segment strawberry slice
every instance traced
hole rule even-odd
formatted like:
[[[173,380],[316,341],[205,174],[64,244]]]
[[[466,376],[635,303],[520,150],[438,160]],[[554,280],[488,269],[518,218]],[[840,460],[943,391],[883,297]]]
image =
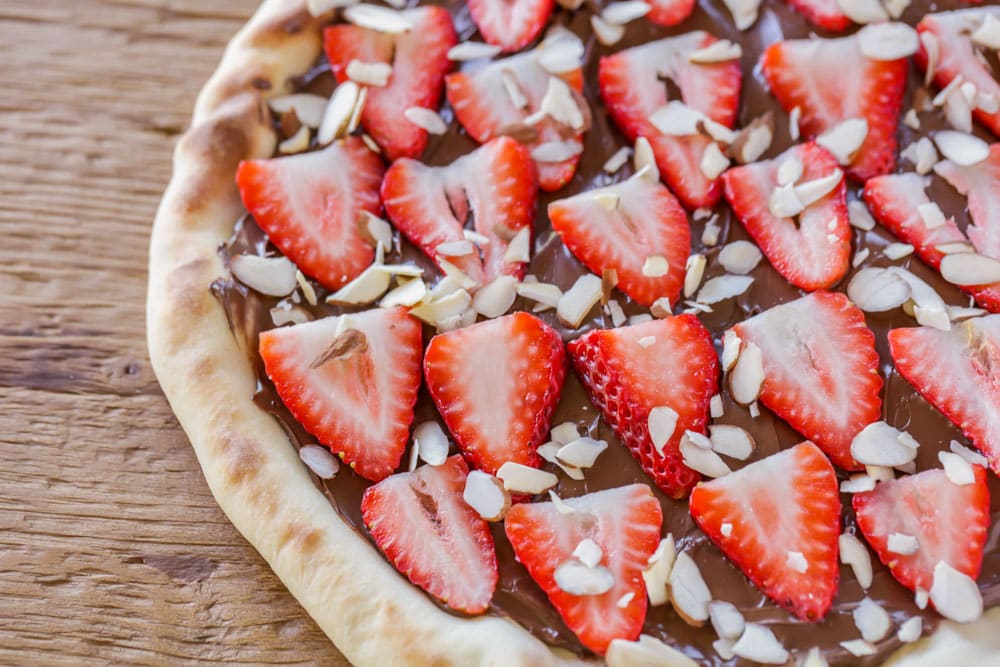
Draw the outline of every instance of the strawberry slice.
[[[275,246],[306,274],[315,278],[330,290],[336,290],[359,275],[374,259],[374,249],[360,234],[356,221],[362,210],[376,214],[380,212],[379,189],[384,170],[381,159],[357,138],[350,138],[321,150],[288,157],[242,161],[237,170],[236,179],[244,205]]]
[[[721,191],[718,181],[708,179],[699,167],[705,150],[711,140],[705,135],[670,136],[662,134],[649,122],[649,116],[668,102],[666,78],[671,79],[679,89],[683,103],[726,127],[732,127],[737,115],[741,84],[741,70],[737,60],[713,64],[696,64],[688,61],[689,54],[715,43],[718,39],[704,31],[695,31],[626,49],[600,60],[599,81],[601,95],[611,117],[631,143],[641,136],[649,140],[660,172],[665,182],[687,208],[711,207],[718,201]]]
[[[844,294],[820,291],[775,307],[735,325],[733,329],[744,343],[753,343],[760,348],[765,376],[760,397],[761,402],[800,433],[820,447],[836,465],[847,470],[857,470],[863,467],[852,458],[850,447],[852,440],[864,427],[880,418],[882,378],[878,373],[879,358],[875,348],[874,334],[866,327],[864,315]]]
[[[964,167],[948,160],[943,160],[935,166],[935,172],[947,180],[959,193],[967,196],[971,222],[966,229],[966,234],[978,253],[1000,260],[1000,143],[990,145],[989,156],[983,161],[971,166]],[[993,312],[1000,312],[1000,283],[983,286],[974,286],[968,290],[982,306]]]
[[[916,253],[922,261],[937,270],[944,255],[938,248],[944,244],[966,243],[967,239],[952,218],[935,227],[928,227],[919,211],[919,206],[931,203],[924,190],[929,180],[914,173],[905,173],[881,176],[870,179],[865,183],[863,197],[876,220],[903,241],[914,246]],[[974,297],[979,305],[994,312],[1000,311],[1000,284],[981,286],[962,286],[962,290]],[[938,164],[942,175],[948,174],[960,184],[961,173],[955,170],[960,168],[946,161]],[[994,214],[996,229],[1000,231],[1000,219]],[[968,229],[972,235],[976,233],[977,227],[971,224]],[[976,208],[980,216],[989,215],[988,211]],[[977,206],[981,208],[982,202],[977,199]]]
[[[908,66],[906,58],[889,61],[875,61],[864,56],[859,48],[858,36],[840,38],[790,40],[774,43],[765,50],[761,63],[762,71],[768,85],[782,107],[789,112],[796,107],[801,109],[800,130],[805,139],[812,139],[848,119],[864,118],[868,125],[868,132],[860,149],[847,169],[848,176],[859,181],[892,171],[895,165],[896,131],[906,85]]]
[[[560,335],[536,317],[523,311],[438,335],[430,340],[424,359],[424,370],[430,394],[454,439],[474,466],[492,474],[506,461],[535,466],[540,462],[535,450],[549,432],[552,413],[558,403],[566,368],[565,354]]]
[[[851,21],[842,11],[837,0],[787,0],[790,5],[812,23],[817,26],[832,32],[842,32],[852,25]]]
[[[648,307],[660,298],[667,298],[672,304],[677,301],[684,281],[685,269],[690,247],[690,227],[684,210],[670,192],[659,183],[646,178],[631,178],[617,184],[584,192],[549,204],[548,213],[553,227],[569,250],[594,273],[602,276],[605,269],[617,270],[618,286],[633,300]],[[666,260],[667,266],[662,274],[642,270],[651,257]]]
[[[683,498],[699,479],[699,475],[684,465],[679,450],[680,439],[687,430],[705,433],[711,397],[718,392],[718,363],[710,335],[698,319],[691,315],[681,315],[616,329],[590,331],[567,345],[574,368],[592,401],[616,435],[630,450],[646,472],[665,493],[674,498]],[[649,435],[648,421],[651,410],[658,407],[668,407],[678,414],[674,431],[659,453]]]
[[[602,656],[613,639],[635,640],[641,632],[647,609],[646,589],[641,574],[659,543],[662,518],[661,507],[646,484],[633,484],[564,500],[574,512],[564,514],[550,502],[516,504],[507,514],[505,528],[517,559],[545,592],[558,612],[583,645]],[[599,566],[610,571],[614,581],[609,591],[597,595],[574,595],[563,590],[556,582],[555,571],[564,563],[574,560],[573,551],[587,537],[601,548],[602,556]],[[623,608],[617,603],[631,593],[631,598]]]
[[[362,476],[373,481],[380,481],[397,468],[407,443],[420,381],[422,339],[421,324],[400,307],[372,310],[265,331],[259,336],[259,350],[266,372],[283,402],[300,424]]]
[[[672,27],[684,21],[687,17],[691,15],[696,5],[696,0],[650,0],[651,9],[646,16],[651,22],[666,27]]]
[[[450,74],[446,77],[446,93],[456,117],[471,137],[482,144],[505,133],[516,136],[531,150],[544,143],[568,141],[582,149],[582,135],[589,123],[589,109],[583,97],[573,96],[580,113],[580,127],[576,128],[557,121],[547,115],[530,126],[525,121],[539,113],[553,76],[539,65],[537,50],[484,64],[467,66],[463,71]],[[554,191],[566,184],[574,175],[580,155],[560,162],[536,162],[540,186],[544,191]],[[576,93],[583,93],[583,71],[578,68],[558,76]],[[508,90],[513,84],[523,97],[525,103],[522,108],[517,105]]]
[[[439,466],[423,465],[412,472],[395,474],[365,490],[361,505],[362,517],[375,543],[391,563],[413,583],[454,610],[477,615],[487,610],[498,580],[497,562],[493,539],[487,523],[462,499],[468,468],[461,455],[454,455]]]
[[[890,351],[897,370],[922,396],[958,427],[987,458],[993,471],[1000,474],[1000,386],[997,382],[997,370],[1000,366],[1000,315],[991,315],[953,324],[951,331],[941,331],[925,327],[896,329],[889,332]]]
[[[812,443],[807,441],[751,464],[735,472],[698,485],[692,491],[689,503],[691,515],[706,534],[735,565],[766,595],[804,621],[815,622],[824,618],[839,587],[838,546],[841,507],[837,479],[829,459]]]
[[[899,582],[913,591],[932,589],[934,567],[942,560],[975,580],[979,575],[990,518],[990,499],[986,472],[982,466],[974,465],[975,479],[973,483],[961,486],[953,484],[943,469],[934,469],[877,484],[874,490],[853,494],[852,501],[859,528],[882,562]],[[915,537],[919,545],[916,553],[905,555],[888,550],[889,536],[895,533]]]
[[[440,7],[428,6],[402,11],[403,15],[413,23],[412,29],[400,34],[384,33],[354,25],[342,24],[329,27],[324,32],[325,51],[333,73],[339,83],[348,80],[347,67],[352,60],[368,63],[388,63],[393,67],[388,85],[384,87],[369,87],[361,118],[364,129],[379,145],[390,161],[402,157],[418,157],[427,143],[427,131],[403,118],[402,112],[411,107],[437,109],[441,95],[444,77],[450,66],[446,52],[458,42],[449,12]]]
[[[381,194],[387,213],[394,224],[405,236],[439,264],[446,260],[478,283],[484,284],[503,274],[522,276],[525,269],[523,262],[505,262],[504,257],[508,241],[522,228],[531,228],[536,204],[537,184],[534,167],[528,150],[510,137],[499,137],[444,167],[432,167],[408,158],[397,160],[386,173],[381,189]],[[490,240],[471,254],[440,256],[437,249],[441,243],[464,240],[463,226],[471,216],[476,231]]]
[[[1000,100],[1000,86],[987,64],[988,60],[984,56],[992,54],[973,43],[970,36],[990,13],[995,19],[1000,19],[1000,10],[996,7],[983,7],[925,15],[916,27],[919,34],[928,33],[935,37],[938,53],[933,72],[934,84],[943,89],[957,76],[961,76],[963,81],[972,83],[979,95],[992,96],[994,100]],[[973,115],[996,135],[1000,136],[1000,109],[991,113],[978,107],[973,107]],[[915,56],[915,60],[920,68],[926,71],[928,64],[928,54],[922,37],[920,50]]]
[[[555,4],[554,0],[469,0],[468,7],[471,17],[481,34],[488,43],[499,46],[506,52],[518,51],[533,41],[541,32],[547,23]]]
[[[771,213],[769,203],[771,196],[778,184],[778,167],[787,160],[797,160],[805,167],[798,184],[826,177],[841,170],[832,155],[814,142],[791,147],[776,159],[758,162],[731,169],[723,174],[725,194],[738,218],[778,272],[792,284],[804,290],[826,289],[840,281],[849,269],[852,235],[846,203],[846,188],[843,180],[827,195],[804,209],[797,217],[778,217]]]

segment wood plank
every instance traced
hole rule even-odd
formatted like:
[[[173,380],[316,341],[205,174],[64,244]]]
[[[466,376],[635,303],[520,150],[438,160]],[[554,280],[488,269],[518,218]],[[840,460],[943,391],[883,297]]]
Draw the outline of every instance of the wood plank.
[[[144,341],[144,304],[149,224],[169,175],[172,144],[186,125],[198,90],[216,64],[227,41],[254,9],[252,0],[6,0],[0,7],[0,152],[0,356],[0,458],[0,600],[0,664],[321,664],[347,664],[220,511],[205,484],[192,451],[160,392],[149,366]]]

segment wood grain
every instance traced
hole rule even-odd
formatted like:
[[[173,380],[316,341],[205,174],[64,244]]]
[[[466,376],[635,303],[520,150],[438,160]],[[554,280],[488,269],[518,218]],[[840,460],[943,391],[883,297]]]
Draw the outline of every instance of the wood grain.
[[[0,271],[0,515],[0,665],[160,664],[347,664],[218,509],[205,484],[192,451],[160,392],[149,365],[143,340],[148,233],[155,209],[170,174],[170,154],[177,135],[185,129],[199,86],[208,78],[229,38],[255,8],[251,0],[3,0],[0,9]]]

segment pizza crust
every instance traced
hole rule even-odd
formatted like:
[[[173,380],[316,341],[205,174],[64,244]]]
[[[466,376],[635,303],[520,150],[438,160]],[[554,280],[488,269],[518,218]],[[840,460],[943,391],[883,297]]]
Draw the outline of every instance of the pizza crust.
[[[277,421],[252,402],[256,381],[246,348],[231,331],[224,310],[208,289],[213,280],[229,276],[217,252],[243,211],[233,176],[240,160],[273,156],[276,143],[266,98],[289,93],[288,79],[307,70],[320,54],[323,19],[310,16],[303,0],[265,0],[253,17],[229,44],[221,63],[198,97],[191,127],[176,146],[172,178],[157,213],[151,239],[147,319],[150,359],[164,392],[194,448],[211,491],[228,518],[261,555],[336,646],[355,665],[473,666],[478,665],[560,666],[597,664],[549,647],[512,621],[493,616],[462,618],[446,613],[391,567],[368,541],[346,524],[314,484]],[[1000,610],[995,609],[975,624],[956,630],[953,624],[888,661],[896,667],[931,667],[960,656],[968,664],[981,664],[999,651]]]

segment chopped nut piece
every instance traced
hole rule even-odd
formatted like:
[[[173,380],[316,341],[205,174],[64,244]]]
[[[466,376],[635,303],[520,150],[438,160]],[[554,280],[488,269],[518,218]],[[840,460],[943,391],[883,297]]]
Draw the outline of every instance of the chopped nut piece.
[[[558,482],[558,478],[551,473],[513,462],[507,461],[497,470],[497,477],[503,482],[506,489],[515,493],[534,494],[542,493],[555,486]]]
[[[647,257],[644,261],[642,269],[642,274],[647,277],[661,277],[665,275],[669,272],[669,264],[665,258],[659,255],[653,255]]]
[[[502,520],[511,506],[511,496],[498,479],[490,474],[477,470],[472,470],[467,476],[462,499],[485,520],[492,522]]]
[[[500,54],[502,50],[500,46],[479,42],[464,41],[449,49],[447,56],[450,60],[457,61],[467,61],[471,60],[492,58]]]
[[[698,292],[697,301],[704,304],[712,304],[741,295],[748,290],[754,281],[752,277],[726,274],[709,279]]]
[[[349,22],[362,27],[377,31],[394,34],[406,32],[413,28],[413,20],[404,13],[380,6],[367,4],[358,4],[347,7],[343,13],[343,18]]]
[[[447,132],[447,125],[438,113],[432,109],[414,106],[406,109],[403,114],[410,122],[431,134],[441,135]]]
[[[606,173],[613,174],[620,170],[628,160],[633,150],[627,146],[623,146],[616,151],[604,164],[602,168]]]
[[[951,130],[942,130],[933,135],[934,141],[944,157],[960,166],[972,166],[986,159],[989,154],[989,147],[983,140],[970,134]]]
[[[840,561],[850,566],[859,585],[866,590],[871,586],[873,578],[873,570],[869,552],[862,542],[854,535],[850,533],[844,533],[839,536],[839,543]]]
[[[976,253],[958,253],[945,255],[942,259],[940,266],[941,276],[950,283],[961,286],[972,285],[985,285],[1000,282],[1000,261],[987,256]]]
[[[710,478],[717,478],[728,474],[732,471],[728,466],[714,451],[699,444],[696,435],[701,435],[687,431],[680,441],[679,448],[684,465]]]
[[[690,53],[688,56],[688,62],[699,64],[710,64],[740,59],[742,55],[742,50],[740,45],[725,39],[720,39],[707,46]]]
[[[916,616],[908,619],[901,624],[897,632],[897,638],[904,643],[911,643],[916,641],[922,636],[922,617]]]
[[[680,552],[676,556],[668,578],[668,584],[670,592],[670,598],[675,610],[686,622],[692,625],[700,626],[709,618],[708,605],[712,598],[711,594],[696,563],[686,552]]]
[[[557,314],[560,320],[568,326],[575,328],[579,327],[583,320],[593,307],[600,300],[602,292],[602,280],[593,274],[586,274],[579,277],[572,287],[562,295],[557,306]]]
[[[863,55],[870,59],[880,61],[892,61],[908,57],[916,53],[919,48],[919,40],[916,30],[904,23],[896,22],[879,22],[864,27],[857,32],[858,45]]]
[[[658,406],[651,409],[647,418],[647,425],[651,441],[658,454],[662,455],[664,447],[674,434],[679,414],[672,408],[668,406]]]
[[[744,346],[737,359],[729,377],[730,383],[730,392],[733,400],[742,405],[748,405],[756,401],[760,394],[765,377],[762,360],[762,355],[758,346],[748,341]]]
[[[841,165],[848,165],[853,161],[865,140],[869,130],[867,119],[861,118],[852,118],[844,121],[823,133],[816,138],[816,143],[827,149]]]
[[[659,181],[659,172],[652,149],[651,145],[646,137],[639,137],[635,142],[633,158],[633,166],[637,175],[641,173],[647,178],[653,181]]]
[[[858,639],[856,640],[843,641],[839,643],[843,648],[856,657],[861,657],[873,655],[877,652],[877,648],[870,643],[862,639]]]
[[[739,657],[765,664],[785,664],[789,657],[788,652],[777,639],[769,628],[755,623],[747,623],[744,632],[733,647],[733,652]]]
[[[310,470],[314,474],[321,479],[331,479],[336,475],[340,468],[340,461],[332,454],[328,448],[317,445],[305,445],[299,449],[298,453],[300,458]]]
[[[895,242],[887,245],[883,251],[883,254],[889,259],[895,261],[911,255],[914,250],[914,246],[905,243]]]
[[[554,579],[558,587],[565,592],[577,596],[594,596],[604,594],[614,586],[614,577],[610,570],[603,566],[589,567],[577,560],[571,559],[558,566],[554,573]]]
[[[974,579],[965,574],[960,572],[944,561],[939,561],[934,568],[933,583],[929,593],[929,597],[937,611],[942,615],[958,623],[967,623],[976,620],[982,616],[983,608],[983,601],[978,587]]]
[[[346,73],[350,80],[360,84],[378,87],[384,87],[388,85],[389,79],[392,73],[392,66],[383,62],[365,62],[355,59],[349,62],[346,69]]]
[[[230,261],[230,269],[233,275],[241,282],[259,293],[271,296],[286,296],[294,290],[297,284],[296,274],[297,269],[294,263],[284,257],[263,257],[255,255],[244,254],[233,257]]]
[[[598,14],[593,14],[590,19],[593,32],[598,41],[605,46],[611,46],[617,43],[624,37],[625,31],[625,26],[608,22]]]
[[[708,608],[711,624],[720,638],[736,641],[742,634],[745,628],[745,621],[743,616],[732,603],[720,600],[714,600],[708,603]]]
[[[590,468],[595,464],[597,457],[607,448],[608,443],[602,440],[597,440],[587,437],[581,437],[562,446],[556,453],[557,458],[564,463],[575,468]]]
[[[861,633],[864,640],[870,642],[877,642],[885,638],[891,627],[891,620],[888,613],[878,604],[866,596],[853,611],[853,616],[855,624]]]
[[[915,442],[904,433],[883,421],[878,421],[868,425],[855,436],[851,444],[851,455],[859,462],[866,465],[871,465],[893,467],[906,464],[914,460],[916,456],[917,450],[914,446]]]
[[[603,551],[599,545],[592,539],[588,537],[583,539],[577,546],[572,555],[585,565],[591,568],[596,567],[601,561],[603,557]]]
[[[601,17],[609,23],[619,25],[624,25],[648,14],[651,9],[651,5],[642,0],[622,0],[608,4],[601,13]]]
[[[729,160],[719,147],[714,141],[708,144],[703,153],[699,166],[702,173],[708,179],[713,180],[719,177],[729,166]]]
[[[669,534],[661,540],[657,548],[649,558],[647,566],[642,573],[651,607],[665,604],[669,599],[667,586],[670,573],[676,557],[676,551],[673,536]]]
[[[717,424],[709,427],[711,446],[715,452],[740,460],[747,460],[752,454],[756,445],[755,441],[749,433],[741,427],[733,425]]]
[[[515,277],[502,274],[476,292],[472,299],[472,308],[478,313],[488,318],[493,318],[501,316],[511,308],[517,296],[518,283]]]

